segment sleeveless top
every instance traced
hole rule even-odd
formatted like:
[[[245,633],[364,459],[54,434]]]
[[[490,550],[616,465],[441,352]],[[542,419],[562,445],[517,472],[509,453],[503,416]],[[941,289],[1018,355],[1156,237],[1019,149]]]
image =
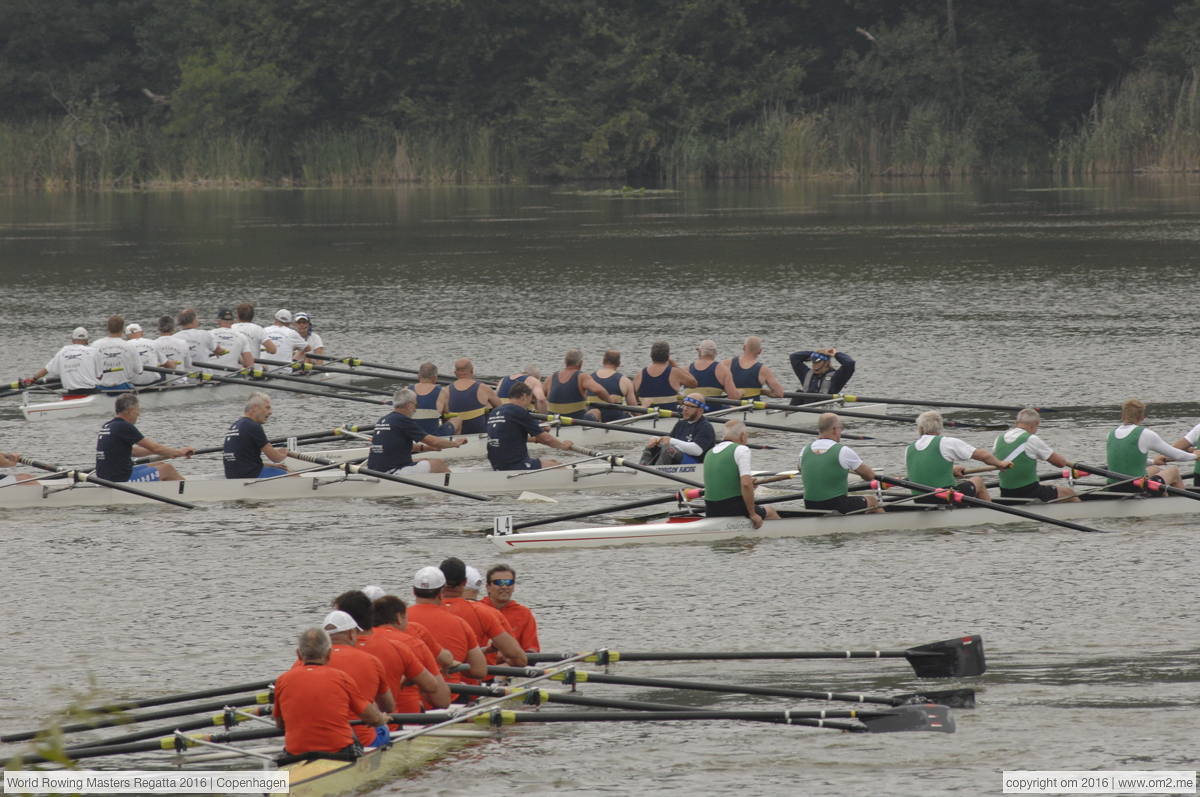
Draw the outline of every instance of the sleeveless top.
[[[762,387],[759,375],[763,363],[755,362],[750,368],[741,368],[739,356],[731,359],[729,367],[734,385],[741,390],[744,399],[759,396],[762,392]]]
[[[614,403],[623,403],[623,397],[620,390],[620,382],[623,376],[619,371],[608,377],[600,377],[597,372],[593,372],[592,377],[615,399]],[[601,408],[601,422],[609,422],[628,417],[628,412],[607,408]],[[599,401],[599,397],[589,391],[587,395],[587,402],[591,404]]]
[[[692,389],[692,392],[697,392],[706,397],[720,397],[725,395],[724,389],[716,377],[716,368],[718,364],[715,360],[707,369],[698,370],[693,362],[688,367],[689,372],[697,379],[698,387]]]
[[[497,390],[497,394],[504,404],[510,403],[509,392],[514,384],[518,382],[523,382],[528,375],[523,373],[521,374],[506,376],[498,383]]]
[[[941,435],[934,436],[925,450],[917,450],[915,442],[909,445],[906,451],[906,466],[908,478],[914,482],[936,488],[953,488],[957,483],[953,471],[953,463],[943,457],[940,450]],[[920,495],[923,491],[913,489],[911,494]]]
[[[1039,481],[1037,470],[1037,460],[1025,455],[1025,445],[1030,435],[1029,431],[1024,431],[1011,443],[1006,442],[1004,433],[1000,435],[994,443],[993,450],[998,459],[1012,461],[1014,467],[999,472],[999,486],[1004,489],[1016,489]]]
[[[813,451],[811,443],[803,449],[800,459],[801,472],[803,477],[804,495],[807,500],[824,501],[848,494],[847,469],[841,466],[839,456],[843,444],[837,443],[821,453]]]
[[[574,418],[583,418],[586,414],[587,402],[579,385],[580,370],[574,370],[566,383],[559,381],[558,377],[561,371],[557,372],[550,377],[550,388],[547,398],[547,405],[549,413],[562,415]]]
[[[678,395],[676,389],[670,385],[671,368],[669,364],[660,376],[651,376],[647,368],[642,369],[641,375],[642,379],[640,390],[638,391],[639,399],[650,399],[654,407],[674,412],[678,410]]]
[[[441,424],[441,417],[437,407],[437,401],[444,386],[436,385],[432,391],[425,395],[417,394],[417,408],[411,417],[415,424],[429,434],[438,435]]]
[[[1107,468],[1111,471],[1131,477],[1144,477],[1146,473],[1146,453],[1140,451],[1138,444],[1143,427],[1137,425],[1125,438],[1117,438],[1115,429],[1109,433],[1106,444]],[[1108,483],[1115,483],[1118,479],[1108,478]]]
[[[448,385],[449,393],[448,411],[456,414],[462,421],[461,433],[466,434],[485,433],[487,430],[486,415],[490,406],[480,403],[477,396],[478,386],[482,383],[475,381],[465,390],[459,390],[452,385]]]
[[[718,451],[709,451],[704,462],[705,502],[713,502],[741,496],[741,478],[734,452],[739,448],[739,444],[733,443]]]

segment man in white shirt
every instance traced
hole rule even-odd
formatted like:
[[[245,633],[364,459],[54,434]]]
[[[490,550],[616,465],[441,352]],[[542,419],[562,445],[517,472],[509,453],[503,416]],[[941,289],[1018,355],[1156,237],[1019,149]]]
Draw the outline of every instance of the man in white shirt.
[[[189,348],[190,357],[192,362],[208,362],[227,353],[216,341],[211,332],[200,329],[197,311],[193,308],[189,308],[180,312],[177,321],[180,329],[175,333],[175,337],[185,342]]]
[[[276,347],[273,341],[264,341],[264,328],[253,322],[255,311],[254,304],[247,302],[241,302],[236,309],[238,323],[233,324],[231,328],[244,336],[247,340],[253,357],[257,358],[263,350],[268,354],[276,354]]]
[[[211,334],[221,348],[225,349],[226,353],[212,359],[211,362],[233,367],[251,368],[255,365],[253,361],[257,351],[252,352],[249,342],[243,335],[232,328],[234,315],[228,308],[221,308],[217,316],[217,328],[213,330]]]
[[[131,323],[125,327],[125,336],[126,340],[136,353],[142,366],[164,367],[162,357],[154,341],[145,339],[143,328],[138,323]],[[143,370],[141,374],[135,375],[130,381],[136,386],[145,386],[163,381],[164,375],[156,372]]]
[[[1185,487],[1178,468],[1174,466],[1160,467],[1169,461],[1194,461],[1198,458],[1196,453],[1182,450],[1169,445],[1155,432],[1142,426],[1145,416],[1145,404],[1139,400],[1131,399],[1122,403],[1122,424],[1109,433],[1106,443],[1107,470],[1133,478],[1147,477],[1178,489]],[[1110,489],[1120,492],[1140,492],[1143,488],[1137,485],[1109,478]],[[1151,450],[1159,455],[1152,460],[1147,458]]]
[[[168,315],[164,315],[159,318],[157,325],[159,337],[153,341],[165,368],[191,370],[192,366],[190,349],[186,342],[174,335],[175,329],[174,317]],[[186,379],[182,377],[169,377],[162,375],[166,379],[173,381]]]
[[[295,330],[305,341],[308,347],[308,352],[314,354],[324,354],[323,338],[313,330],[310,315],[304,312],[297,312],[294,317]],[[324,365],[326,362],[306,357],[304,361],[318,365]]]
[[[133,346],[123,338],[125,327],[124,317],[115,314],[108,319],[106,327],[108,335],[90,344],[100,354],[103,373],[100,383],[101,390],[114,392],[130,390],[134,387],[132,380],[143,373],[142,362]]]
[[[48,375],[61,378],[63,386],[68,393],[78,395],[98,393],[103,371],[100,354],[88,345],[89,333],[84,327],[77,327],[72,334],[72,343],[62,348],[47,365],[25,383],[30,384],[35,380]]]
[[[1200,440],[1200,424],[1197,424],[1182,438],[1174,444],[1175,448],[1192,453],[1196,453],[1196,448]],[[1200,486],[1200,467],[1194,468],[1193,478],[1194,486]],[[1156,464],[1162,464],[1156,460]],[[1166,458],[1162,457],[1164,463]]]
[[[279,371],[291,369],[287,366],[294,360],[294,352],[298,351],[302,353],[309,351],[309,347],[306,341],[290,326],[292,322],[292,315],[287,309],[281,309],[276,313],[274,324],[264,329],[264,348],[260,358],[269,362],[277,364],[272,370]],[[272,342],[277,350],[273,353],[266,353],[266,341]]]
[[[819,437],[802,450],[799,463],[804,482],[805,508],[848,514],[854,512],[883,513],[875,496],[852,496],[848,494],[847,474],[852,472],[869,482],[875,479],[874,471],[855,451],[841,443],[843,423],[836,413],[823,413],[818,420]]]
[[[991,500],[982,478],[974,476],[955,482],[966,475],[963,466],[954,463],[973,459],[1002,470],[1012,467],[1012,463],[999,459],[989,451],[976,448],[963,440],[942,435],[943,421],[939,412],[929,411],[918,416],[917,423],[920,436],[906,451],[906,467],[909,480],[929,487],[941,489],[953,489],[965,495],[985,501]],[[945,504],[945,499],[935,495],[924,496],[919,490],[913,490],[913,495],[922,495],[915,503]]]
[[[739,420],[725,422],[723,440],[712,449],[705,458],[704,482],[705,486],[705,511],[707,517],[748,517],[755,529],[761,528],[764,520],[779,519],[778,513],[773,507],[765,506],[761,517],[758,513],[754,498],[754,487],[747,433],[745,424]]]
[[[1074,490],[1066,486],[1043,484],[1038,477],[1036,467],[1039,460],[1059,468],[1067,466],[1066,458],[1055,452],[1036,435],[1040,422],[1040,413],[1034,408],[1025,408],[1018,413],[1015,426],[996,438],[992,451],[998,458],[1014,462],[1013,467],[1000,473],[1000,493],[1002,498],[1035,499],[1043,502],[1060,501],[1078,502]]]

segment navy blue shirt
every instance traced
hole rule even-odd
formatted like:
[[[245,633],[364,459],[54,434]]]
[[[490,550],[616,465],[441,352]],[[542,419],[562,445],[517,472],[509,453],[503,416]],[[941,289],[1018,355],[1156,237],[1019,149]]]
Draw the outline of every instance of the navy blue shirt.
[[[127,482],[133,473],[132,449],[144,436],[135,425],[119,417],[113,417],[102,426],[98,436],[96,447],[96,466],[95,475],[100,478],[115,482]]]
[[[678,421],[670,433],[670,437],[687,442],[693,442],[701,447],[703,453],[696,459],[701,460],[716,444],[715,432],[711,422],[702,417],[693,423],[683,419]]]
[[[262,425],[247,417],[243,417],[231,424],[225,435],[223,456],[226,479],[258,478],[263,468],[261,453],[263,447],[269,442]]]
[[[540,434],[543,430],[528,409],[515,404],[506,404],[493,410],[488,417],[487,426],[488,439],[487,456],[494,470],[507,470],[515,468],[529,457],[527,443],[528,437]]]
[[[367,469],[384,472],[390,472],[413,464],[412,449],[414,444],[420,442],[428,433],[409,417],[397,411],[393,411],[376,422],[367,463]]]

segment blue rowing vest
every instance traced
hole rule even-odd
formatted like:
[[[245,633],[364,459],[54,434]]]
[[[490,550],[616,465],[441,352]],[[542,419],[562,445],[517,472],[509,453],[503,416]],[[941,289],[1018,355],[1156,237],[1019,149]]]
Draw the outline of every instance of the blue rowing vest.
[[[438,436],[442,424],[440,414],[437,408],[437,402],[443,387],[438,385],[426,395],[417,394],[417,408],[412,417],[413,422],[428,434]]]
[[[523,373],[512,376],[506,376],[498,383],[497,390],[497,394],[503,403],[510,403],[509,392],[514,384],[524,381],[529,375]]]
[[[677,391],[670,383],[671,368],[669,364],[662,374],[656,377],[650,375],[648,368],[644,368],[641,373],[641,384],[639,392],[639,399],[649,399],[655,408],[668,410],[673,412],[678,410]]]
[[[449,393],[448,410],[452,413],[456,413],[462,422],[461,433],[466,434],[487,433],[487,420],[486,415],[490,406],[478,402],[477,392],[480,382],[475,381],[465,390],[458,390],[452,385],[448,385]]]
[[[558,376],[561,372],[557,372],[550,377],[550,389],[546,399],[549,413],[575,418],[585,418],[587,409],[587,402],[579,385],[579,378],[582,371],[576,370],[565,383],[559,381]]]
[[[691,390],[697,392],[707,397],[720,397],[725,395],[724,388],[718,380],[716,374],[716,368],[718,364],[715,360],[707,369],[701,370],[696,369],[695,362],[689,365],[688,370],[697,380],[698,386]]]
[[[619,371],[608,377],[600,377],[597,372],[593,372],[592,377],[597,382],[613,397],[615,403],[623,403],[624,399],[620,390],[620,382],[623,376]],[[609,408],[600,408],[602,422],[609,422],[628,417],[628,412]],[[589,391],[586,398],[590,404],[596,402],[600,399]]]
[[[734,386],[740,389],[744,398],[759,396],[762,392],[762,385],[760,381],[760,372],[762,364],[757,362],[749,368],[743,369],[740,365],[740,357],[733,357],[729,365]]]

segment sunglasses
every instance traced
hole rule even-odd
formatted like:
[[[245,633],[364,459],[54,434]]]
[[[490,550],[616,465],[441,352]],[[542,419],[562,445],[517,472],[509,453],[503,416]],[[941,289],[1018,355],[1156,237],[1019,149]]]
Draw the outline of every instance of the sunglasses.
[[[508,587],[515,585],[515,578],[509,578],[505,579],[494,579],[490,581],[491,585]]]

